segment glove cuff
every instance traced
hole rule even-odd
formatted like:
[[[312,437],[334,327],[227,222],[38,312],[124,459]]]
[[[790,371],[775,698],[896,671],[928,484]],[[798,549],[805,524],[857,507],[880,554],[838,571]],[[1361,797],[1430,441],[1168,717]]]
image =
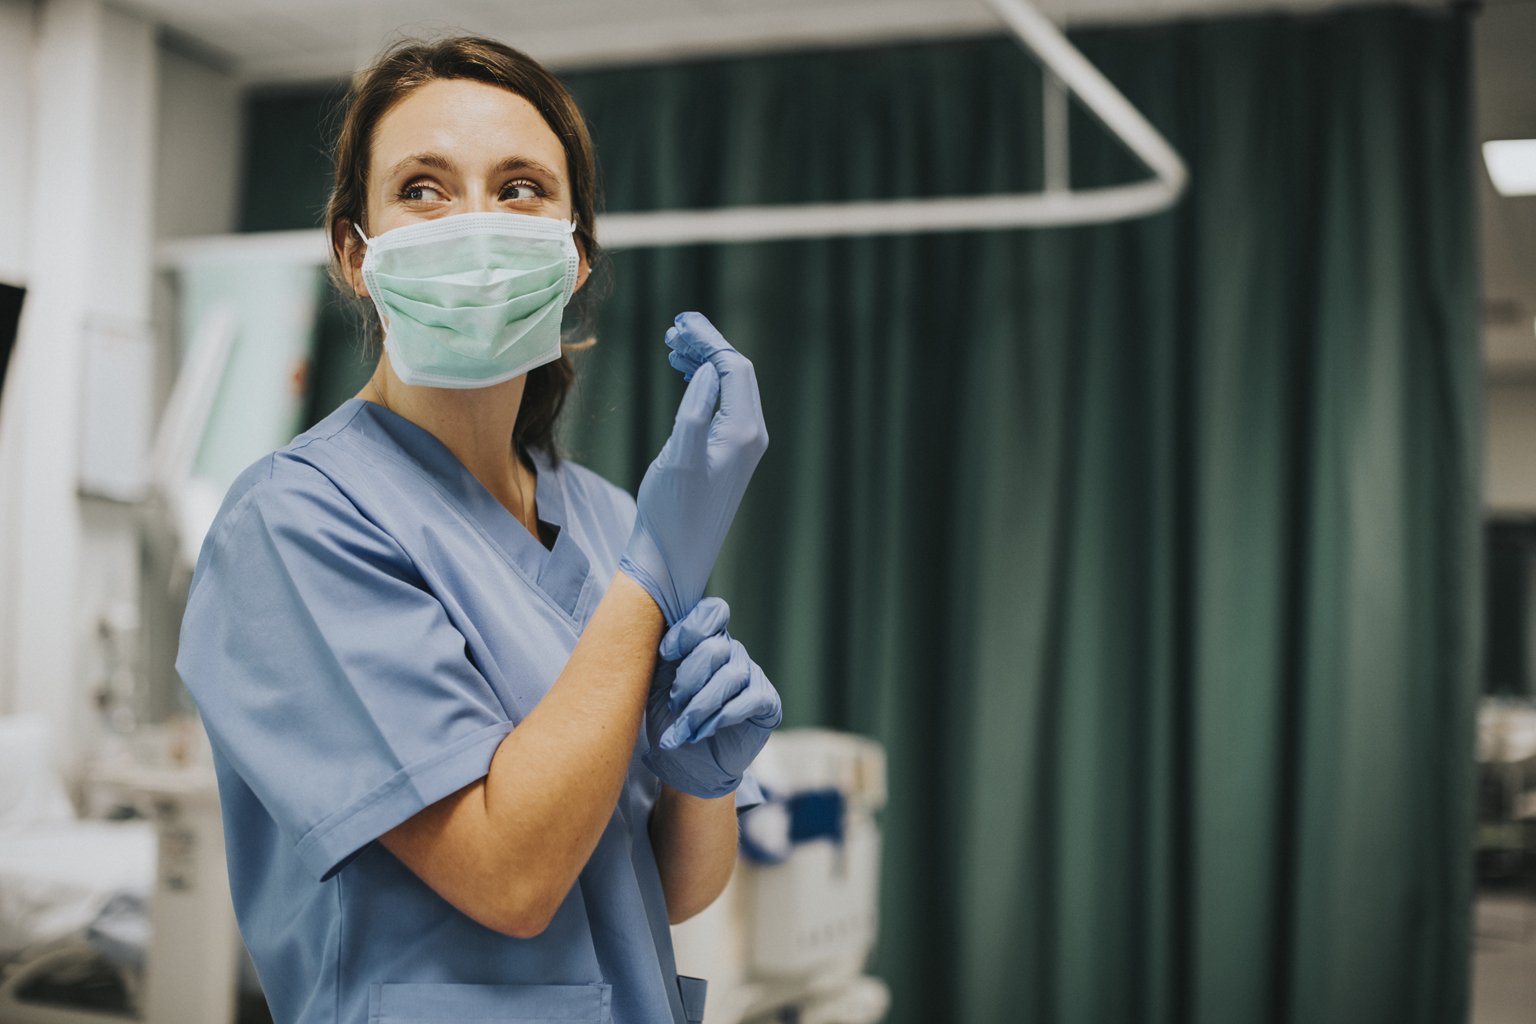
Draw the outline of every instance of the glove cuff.
[[[660,781],[676,790],[704,799],[720,798],[736,791],[742,780],[741,776],[734,776],[720,769],[713,757],[707,757],[707,764],[681,764],[678,759],[667,756],[667,752],[652,749],[642,756],[642,762]],[[697,757],[687,759],[691,762],[704,760]]]
[[[662,581],[667,578],[664,568],[659,577],[648,566],[666,566],[661,553],[649,535],[637,525],[631,536],[617,567],[648,592],[661,610],[668,628],[675,624],[688,609],[680,609],[680,601]]]

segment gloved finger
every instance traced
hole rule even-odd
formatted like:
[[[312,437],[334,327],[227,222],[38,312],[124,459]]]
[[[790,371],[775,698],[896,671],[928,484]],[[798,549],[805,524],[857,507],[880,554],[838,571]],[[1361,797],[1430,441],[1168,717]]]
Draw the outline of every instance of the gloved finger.
[[[685,381],[690,381],[701,364],[696,360],[673,351],[669,354],[668,359],[669,365],[683,374]]]
[[[671,751],[677,749],[687,742],[688,734],[680,720],[672,723],[663,733],[657,742],[657,747],[663,751]]]
[[[669,343],[677,354],[700,363],[711,363],[721,379],[722,412],[729,416],[741,415],[756,421],[761,421],[761,411],[755,375],[751,362],[729,343],[706,317],[696,312],[683,312],[674,320],[678,330]]]
[[[677,339],[682,330],[675,324],[668,329],[664,337],[664,342],[671,350],[668,355],[668,361],[670,365],[684,375],[685,380],[690,380],[702,361],[691,354],[677,350],[678,343]]]
[[[759,669],[754,675],[754,681],[693,732],[693,742],[703,742],[720,731],[749,721],[763,728],[775,728],[782,719],[782,707],[777,692],[770,686],[758,687],[756,677],[761,674]]]
[[[688,311],[676,315],[674,325],[665,336],[665,341],[676,353],[700,363],[714,361],[714,357],[723,352],[735,352],[734,347],[724,338],[716,327],[702,314],[694,311]]]
[[[695,372],[679,405],[675,420],[673,434],[669,437],[667,448],[671,446],[674,439],[685,450],[693,449],[706,437],[714,417],[715,407],[720,395],[719,381],[714,369],[705,365]]]
[[[729,662],[733,642],[727,633],[719,633],[703,639],[679,665],[673,683],[669,700],[670,709],[675,713],[689,705],[708,684],[717,672]]]
[[[775,728],[783,716],[779,695],[756,662],[747,657],[749,676],[746,686],[726,703],[712,716],[693,729],[693,740],[697,742],[709,738],[719,730],[751,720],[766,728]]]
[[[659,645],[660,657],[669,662],[678,662],[690,655],[705,638],[718,633],[723,633],[729,623],[730,609],[726,602],[717,597],[705,597],[691,611],[669,629]]]
[[[699,731],[721,708],[747,688],[750,681],[752,664],[743,647],[738,641],[731,641],[730,658],[709,679],[707,683],[679,714],[674,726],[682,735],[680,742],[698,742]]]

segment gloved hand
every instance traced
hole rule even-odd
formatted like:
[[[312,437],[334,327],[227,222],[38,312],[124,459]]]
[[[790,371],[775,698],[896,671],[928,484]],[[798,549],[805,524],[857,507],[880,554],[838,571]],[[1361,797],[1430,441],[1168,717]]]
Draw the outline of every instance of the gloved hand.
[[[679,407],[671,435],[647,472],[637,494],[637,519],[618,567],[652,594],[670,627],[699,602],[725,536],[753,472],[768,443],[753,366],[700,313],[680,313],[665,340],[674,351],[668,359],[691,379]]]
[[[745,772],[783,717],[778,693],[746,651],[726,630],[730,612],[724,600],[706,597],[666,633],[660,645],[661,661],[648,703],[645,721],[650,748],[641,760],[664,784],[705,799],[724,796],[736,790]]]

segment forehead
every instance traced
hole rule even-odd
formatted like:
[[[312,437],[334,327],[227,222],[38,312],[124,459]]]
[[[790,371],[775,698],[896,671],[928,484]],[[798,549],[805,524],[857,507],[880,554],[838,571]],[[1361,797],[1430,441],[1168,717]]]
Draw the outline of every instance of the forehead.
[[[530,101],[504,88],[473,80],[449,79],[426,82],[394,105],[380,118],[373,131],[370,181],[410,154],[429,151],[449,155],[466,170],[495,165],[511,155],[534,160],[566,176],[565,152],[557,136]]]

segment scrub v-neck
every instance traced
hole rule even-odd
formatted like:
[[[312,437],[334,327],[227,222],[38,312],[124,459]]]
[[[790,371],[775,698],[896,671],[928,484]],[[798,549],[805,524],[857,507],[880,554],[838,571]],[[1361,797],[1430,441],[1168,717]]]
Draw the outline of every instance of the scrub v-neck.
[[[590,572],[590,562],[572,534],[561,475],[542,453],[530,452],[537,479],[535,500],[538,522],[555,533],[555,544],[547,549],[432,433],[377,403],[355,398],[348,400],[361,407],[355,413],[374,429],[363,432],[388,453],[392,449],[404,455],[411,466],[437,488],[461,516],[484,535],[529,580],[535,583],[563,613],[579,625],[581,597]]]

